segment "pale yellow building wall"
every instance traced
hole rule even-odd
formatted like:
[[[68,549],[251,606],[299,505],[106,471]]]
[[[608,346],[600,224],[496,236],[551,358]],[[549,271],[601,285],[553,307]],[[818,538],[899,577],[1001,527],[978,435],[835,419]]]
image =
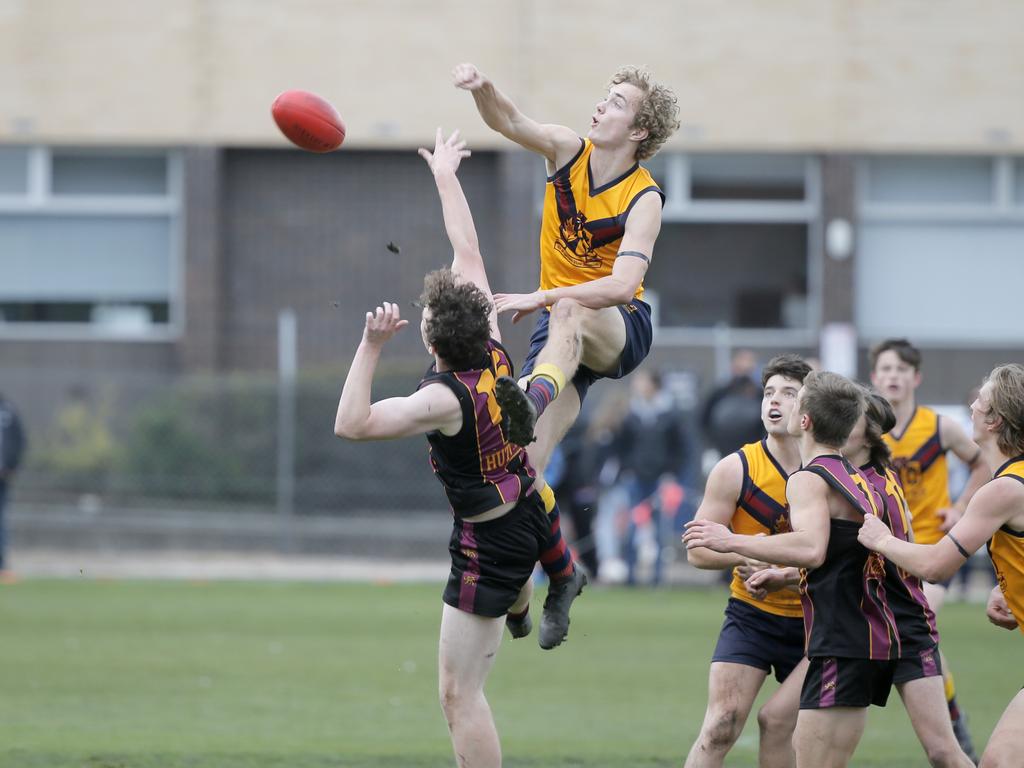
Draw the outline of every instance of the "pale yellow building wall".
[[[469,96],[450,87],[449,71],[459,60],[477,62],[530,116],[584,130],[609,74],[621,63],[645,63],[680,95],[684,127],[669,146],[690,149],[1024,151],[1024,2],[1013,0],[623,0],[474,0],[0,0],[0,143],[219,143],[276,147],[283,143],[269,117],[269,105],[280,91],[294,87],[315,91],[334,102],[347,123],[349,146],[407,146],[428,141],[435,125],[460,126],[475,147],[506,145],[479,121]]]

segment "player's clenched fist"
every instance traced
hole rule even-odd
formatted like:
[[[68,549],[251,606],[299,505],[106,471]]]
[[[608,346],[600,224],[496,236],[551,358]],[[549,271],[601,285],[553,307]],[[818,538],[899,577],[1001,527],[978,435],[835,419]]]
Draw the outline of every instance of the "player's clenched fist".
[[[456,66],[452,71],[453,83],[458,88],[471,91],[477,90],[483,86],[487,81],[486,77],[479,71],[475,65],[468,63],[463,63]]]

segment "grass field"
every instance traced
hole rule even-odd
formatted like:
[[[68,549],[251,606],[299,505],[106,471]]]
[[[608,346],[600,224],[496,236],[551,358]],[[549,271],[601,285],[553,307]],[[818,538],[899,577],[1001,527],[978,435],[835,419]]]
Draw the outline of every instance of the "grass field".
[[[439,585],[30,581],[0,588],[0,765],[4,768],[277,768],[420,768],[452,765],[450,746],[436,695],[436,644],[440,611]],[[725,598],[722,591],[638,591],[590,589],[576,606],[570,643],[552,652],[541,652],[533,639],[504,643],[487,690],[502,738],[506,767],[679,766],[698,729],[705,705],[707,668]],[[1020,637],[988,626],[981,606],[954,604],[946,607],[940,624],[977,743],[983,745],[1003,708],[1024,681],[1019,675]],[[853,764],[860,766],[918,766],[926,763],[895,693],[886,710],[874,710]],[[756,723],[749,723],[728,764],[752,767],[756,756]]]

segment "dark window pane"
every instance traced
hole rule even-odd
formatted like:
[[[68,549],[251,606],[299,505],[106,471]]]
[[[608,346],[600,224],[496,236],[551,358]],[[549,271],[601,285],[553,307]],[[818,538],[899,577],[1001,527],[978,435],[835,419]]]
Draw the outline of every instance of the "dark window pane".
[[[805,157],[797,155],[757,155],[732,154],[728,155],[691,155],[690,160],[691,198],[695,200],[781,200],[786,201],[803,200],[805,196]]]
[[[659,295],[661,324],[665,326],[708,327],[721,323],[744,328],[805,328],[807,324],[807,226],[803,224],[707,224],[665,223],[659,236],[656,253],[644,284]]]
[[[80,323],[113,326],[117,325],[119,308],[123,317],[129,317],[133,326],[164,325],[169,322],[169,304],[165,302],[140,301],[136,303],[102,304],[90,302],[62,301],[10,301],[0,303],[0,323]]]

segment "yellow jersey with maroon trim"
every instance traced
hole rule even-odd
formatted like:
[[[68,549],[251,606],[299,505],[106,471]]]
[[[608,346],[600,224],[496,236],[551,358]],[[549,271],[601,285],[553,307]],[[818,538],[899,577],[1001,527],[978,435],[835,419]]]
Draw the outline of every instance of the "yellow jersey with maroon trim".
[[[730,527],[735,533],[747,535],[786,533],[791,531],[786,495],[786,483],[789,476],[768,449],[766,438],[758,442],[745,445],[737,452],[743,465],[743,484]],[[784,589],[771,592],[762,600],[757,600],[749,594],[738,571],[734,569],[730,590],[732,597],[773,615],[798,618],[803,616],[799,592],[789,589]]]
[[[1018,626],[1024,633],[1024,531],[1017,531],[1004,524],[992,537],[988,544],[988,549],[997,577],[997,581],[1010,609],[1018,620]],[[1024,484],[1024,454],[1010,460],[996,471],[994,478],[1011,477]]]
[[[948,487],[948,470],[945,452],[941,444],[938,413],[919,405],[902,435],[896,436],[890,432],[882,437],[892,450],[894,465],[898,472],[912,517],[912,526],[915,543],[934,544],[945,535],[941,528],[942,520],[938,514],[939,510],[950,506],[951,502]]]
[[[581,139],[581,148],[573,159],[549,177],[546,187],[540,238],[541,273],[540,286],[542,290],[585,283],[611,274],[625,228],[626,220],[633,206],[641,196],[650,192],[657,192],[664,204],[665,196],[647,170],[636,163],[620,177],[596,188],[592,182],[589,160],[594,146],[589,140]],[[635,298],[643,298],[642,282],[636,291]],[[644,254],[649,260],[653,254]]]

